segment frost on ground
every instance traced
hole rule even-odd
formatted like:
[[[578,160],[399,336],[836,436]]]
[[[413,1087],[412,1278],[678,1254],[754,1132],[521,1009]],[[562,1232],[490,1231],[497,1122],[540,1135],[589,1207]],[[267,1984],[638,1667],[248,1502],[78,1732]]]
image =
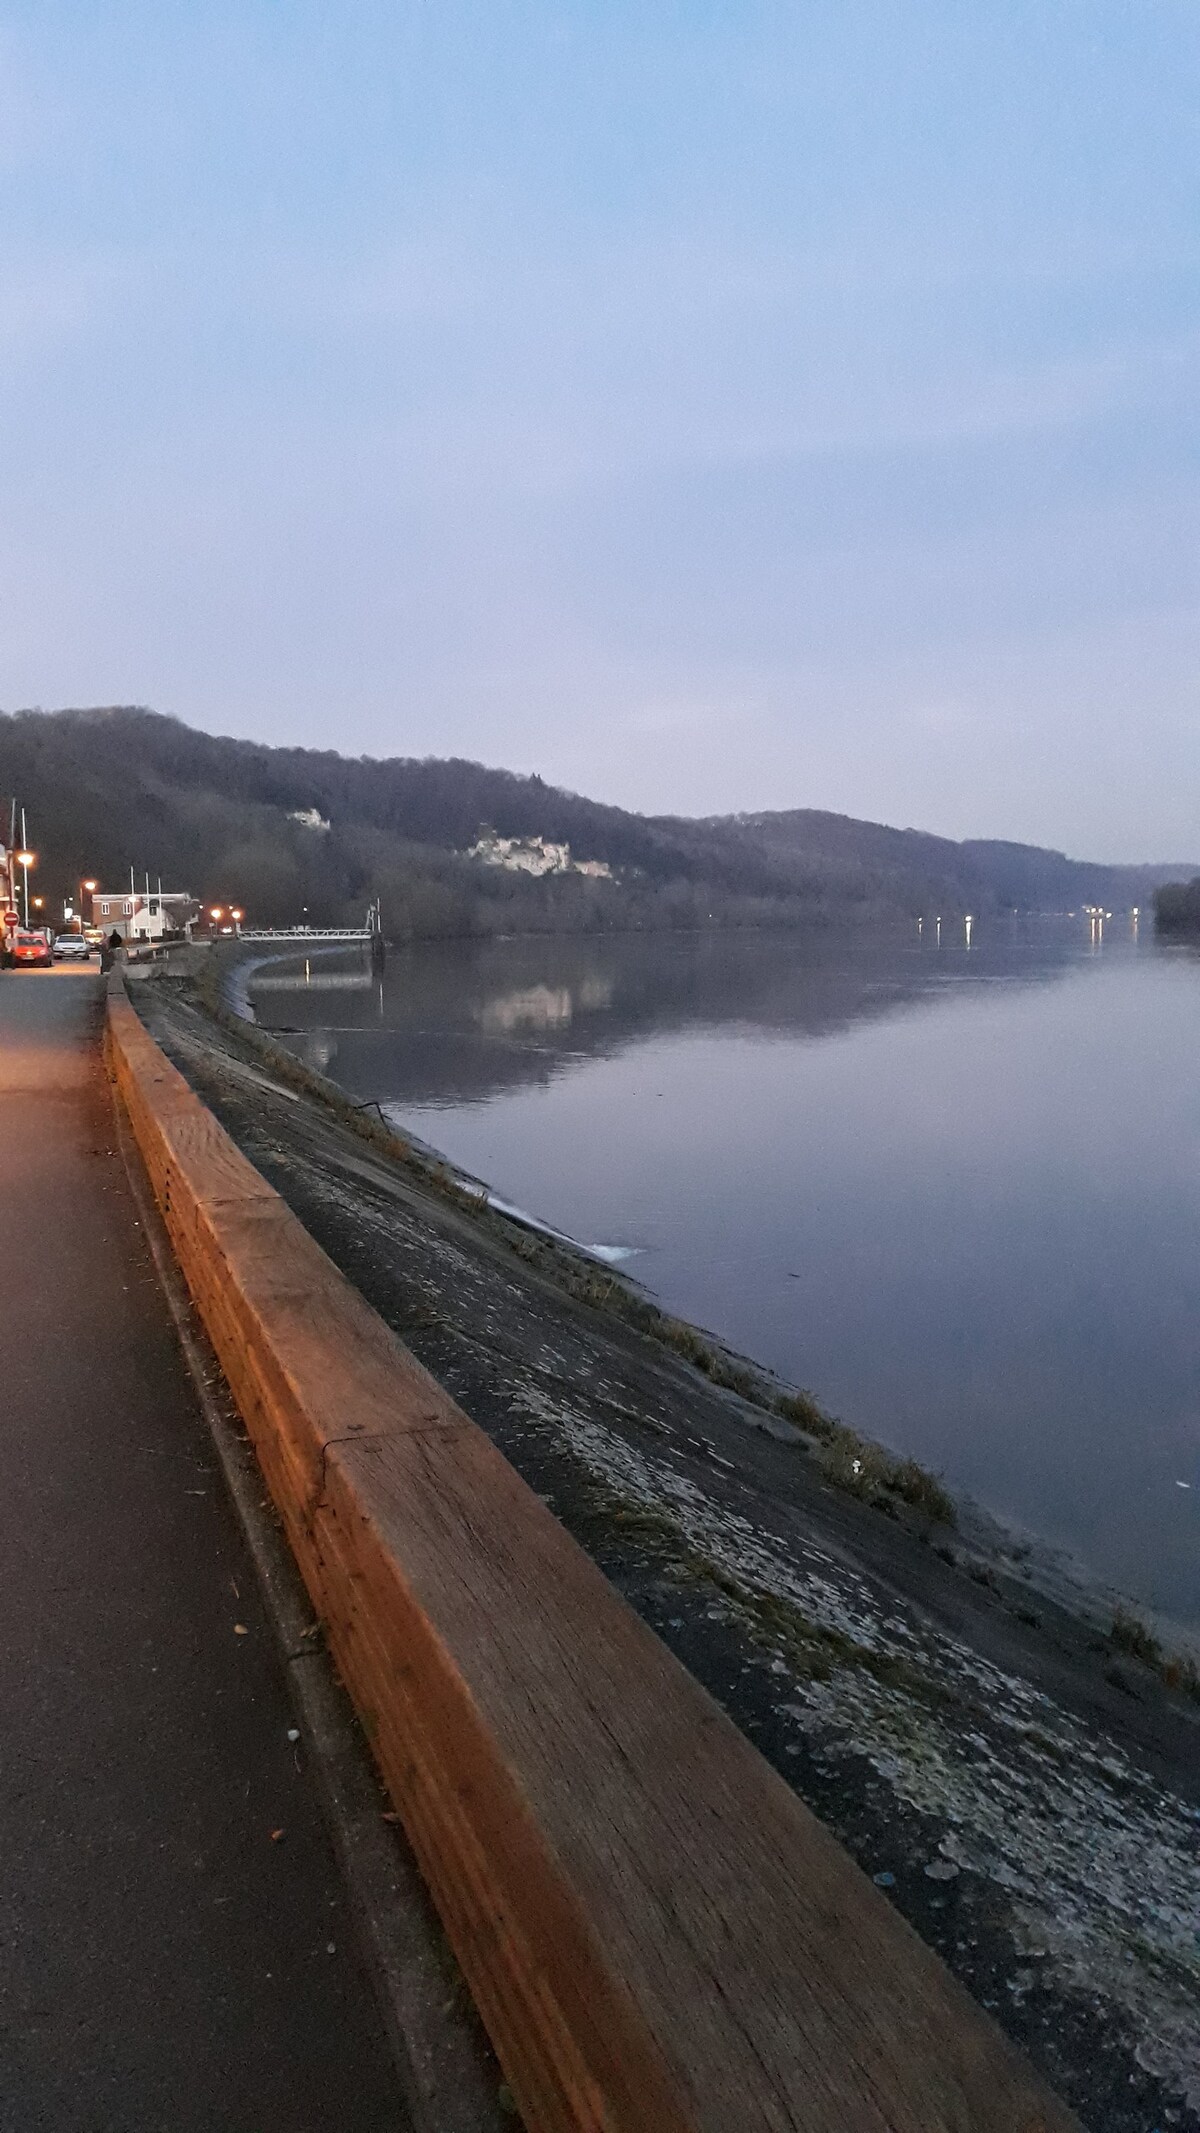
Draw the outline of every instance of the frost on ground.
[[[710,1498],[694,1480],[594,1421],[525,1387],[531,1418],[559,1431],[605,1498],[677,1532],[679,1568],[712,1576],[724,1601],[754,1637],[772,1644],[782,1710],[824,1757],[863,1758],[900,1802],[942,1822],[943,1869],[987,1877],[1007,1894],[1018,1948],[1052,1966],[1062,1987],[1102,2004],[1139,2039],[1136,2056],[1145,2070],[1200,2107],[1200,1820],[1184,1801],[1169,1793],[1114,1746],[1091,1736],[1051,1698],[911,1615],[888,1610],[854,1570],[812,1544],[788,1553],[743,1516]]]

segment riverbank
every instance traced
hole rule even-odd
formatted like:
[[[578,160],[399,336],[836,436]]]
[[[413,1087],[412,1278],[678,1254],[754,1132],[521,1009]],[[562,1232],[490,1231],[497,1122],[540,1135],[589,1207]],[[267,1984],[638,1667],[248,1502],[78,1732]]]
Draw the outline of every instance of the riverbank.
[[[158,972],[135,991],[153,1033],[326,1250],[551,1507],[628,1598],[1093,2127],[1140,2133],[1158,2122],[1200,2127],[1200,1957],[1194,1933],[1200,1902],[1200,1713],[1131,1654],[1118,1654],[1096,1619],[1035,1591],[1030,1561],[967,1525],[956,1534],[899,1499],[886,1511],[835,1489],[807,1435],[739,1388],[698,1370],[574,1283],[609,1275],[509,1222],[462,1191],[250,1029],[216,1026],[187,982]]]

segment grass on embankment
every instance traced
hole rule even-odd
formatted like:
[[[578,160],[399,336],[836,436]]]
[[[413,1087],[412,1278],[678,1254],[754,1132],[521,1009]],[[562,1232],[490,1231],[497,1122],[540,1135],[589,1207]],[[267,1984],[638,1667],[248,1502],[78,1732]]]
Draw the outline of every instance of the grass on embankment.
[[[781,1387],[766,1371],[730,1353],[696,1327],[664,1311],[624,1277],[539,1232],[525,1229],[491,1209],[479,1192],[466,1189],[448,1165],[419,1151],[376,1112],[355,1105],[339,1088],[230,1007],[224,986],[231,962],[211,954],[189,980],[206,1012],[220,1025],[254,1047],[279,1079],[306,1092],[385,1154],[415,1171],[426,1185],[501,1236],[522,1260],[548,1275],[578,1301],[615,1316],[697,1369],[715,1386],[786,1422],[814,1441],[816,1463],[829,1484],[895,1517],[900,1503],[930,1522],[953,1528],[957,1521],[956,1506],[941,1479],[910,1458],[900,1458],[828,1414],[808,1390]]]
[[[1167,1687],[1179,1691],[1200,1703],[1200,1667],[1191,1655],[1168,1652],[1157,1636],[1140,1617],[1118,1605],[1108,1634],[1110,1644],[1117,1650],[1135,1659],[1159,1677]]]

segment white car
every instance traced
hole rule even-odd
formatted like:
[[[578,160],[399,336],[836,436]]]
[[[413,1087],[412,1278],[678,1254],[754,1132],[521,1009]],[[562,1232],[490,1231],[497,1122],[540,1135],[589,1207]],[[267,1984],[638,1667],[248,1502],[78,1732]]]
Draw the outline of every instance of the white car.
[[[91,945],[79,933],[68,933],[59,936],[54,942],[53,951],[56,960],[90,960],[92,953]]]

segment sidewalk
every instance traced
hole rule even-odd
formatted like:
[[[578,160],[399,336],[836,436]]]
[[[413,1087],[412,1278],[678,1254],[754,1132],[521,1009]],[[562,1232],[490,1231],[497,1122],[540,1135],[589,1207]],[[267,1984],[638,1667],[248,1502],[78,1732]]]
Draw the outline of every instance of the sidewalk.
[[[394,2074],[314,1790],[288,1729],[295,1723],[250,1564],[178,1351],[115,1144],[110,1096],[100,1063],[95,967],[0,976],[0,1578],[0,2133],[329,2133],[400,2133],[405,2123]]]

